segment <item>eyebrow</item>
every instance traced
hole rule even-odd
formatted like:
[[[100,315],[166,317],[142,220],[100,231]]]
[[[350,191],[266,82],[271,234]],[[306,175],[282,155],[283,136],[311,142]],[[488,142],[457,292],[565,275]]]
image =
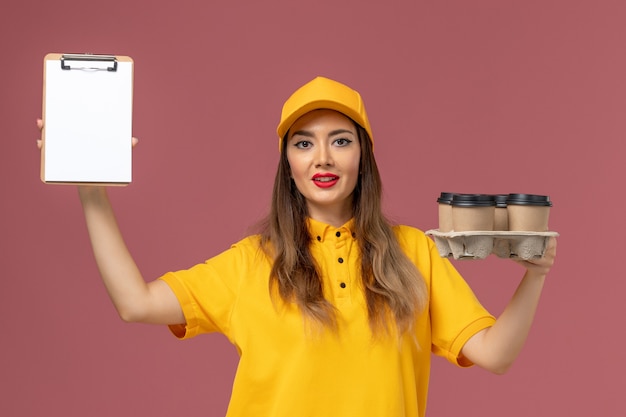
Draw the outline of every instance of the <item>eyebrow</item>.
[[[338,134],[347,133],[354,135],[356,134],[352,131],[347,129],[338,129],[331,131],[328,136],[333,136]],[[298,130],[300,131],[296,131],[291,135],[292,137],[298,135],[308,137],[314,137],[314,135],[312,132],[304,130]]]

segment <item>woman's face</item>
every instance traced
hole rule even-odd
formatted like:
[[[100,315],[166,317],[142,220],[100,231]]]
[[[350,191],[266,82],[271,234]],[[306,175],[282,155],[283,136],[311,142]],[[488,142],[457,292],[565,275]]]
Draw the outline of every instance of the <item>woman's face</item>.
[[[340,113],[332,110],[316,110],[308,113],[298,119],[290,128],[286,149],[286,155],[290,166],[291,174],[297,188],[305,198],[310,216],[314,219],[338,226],[344,223],[352,217],[352,195],[358,180],[360,168],[360,145],[356,128],[352,120]]]

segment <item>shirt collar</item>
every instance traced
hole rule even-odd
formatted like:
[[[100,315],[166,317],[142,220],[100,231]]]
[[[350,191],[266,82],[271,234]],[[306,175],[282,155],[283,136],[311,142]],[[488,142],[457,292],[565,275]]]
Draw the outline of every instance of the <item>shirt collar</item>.
[[[307,226],[310,234],[314,240],[321,241],[330,238],[346,237],[349,236],[355,239],[355,234],[354,219],[351,219],[339,228],[335,227],[308,217],[307,220]]]

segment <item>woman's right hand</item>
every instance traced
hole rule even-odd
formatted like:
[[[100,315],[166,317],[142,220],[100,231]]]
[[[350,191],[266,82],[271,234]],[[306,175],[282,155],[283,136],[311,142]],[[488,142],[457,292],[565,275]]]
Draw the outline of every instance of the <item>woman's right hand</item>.
[[[43,120],[39,118],[36,121],[37,128],[38,128],[40,132],[43,128]],[[38,139],[37,140],[37,145],[38,149],[41,149],[43,144],[42,139],[40,138]]]
[[[36,121],[37,128],[38,128],[40,132],[43,130],[44,124],[42,119],[38,118]],[[36,141],[38,149],[41,149],[43,145],[43,140],[40,138]],[[131,139],[133,148],[137,145],[138,141],[137,137],[132,137]]]
[[[101,189],[105,187],[94,185],[79,185],[78,189],[81,199],[86,198],[93,194],[95,189]],[[44,121],[40,118],[36,118],[36,125],[40,132],[44,129]],[[36,141],[38,149],[42,150],[43,144],[43,139],[40,138]],[[138,140],[135,136],[131,138],[133,148],[138,144]]]

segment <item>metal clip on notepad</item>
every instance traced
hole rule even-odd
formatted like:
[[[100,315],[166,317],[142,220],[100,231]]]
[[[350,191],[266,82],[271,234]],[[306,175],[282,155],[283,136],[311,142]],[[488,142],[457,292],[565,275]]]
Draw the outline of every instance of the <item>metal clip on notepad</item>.
[[[79,54],[63,54],[60,60],[62,70],[80,69],[85,70],[105,70],[111,72],[117,72],[117,59],[115,56],[107,55]],[[81,65],[71,66],[65,62],[72,61],[86,63],[112,63],[112,66],[102,65],[104,66],[86,66],[85,64]]]

